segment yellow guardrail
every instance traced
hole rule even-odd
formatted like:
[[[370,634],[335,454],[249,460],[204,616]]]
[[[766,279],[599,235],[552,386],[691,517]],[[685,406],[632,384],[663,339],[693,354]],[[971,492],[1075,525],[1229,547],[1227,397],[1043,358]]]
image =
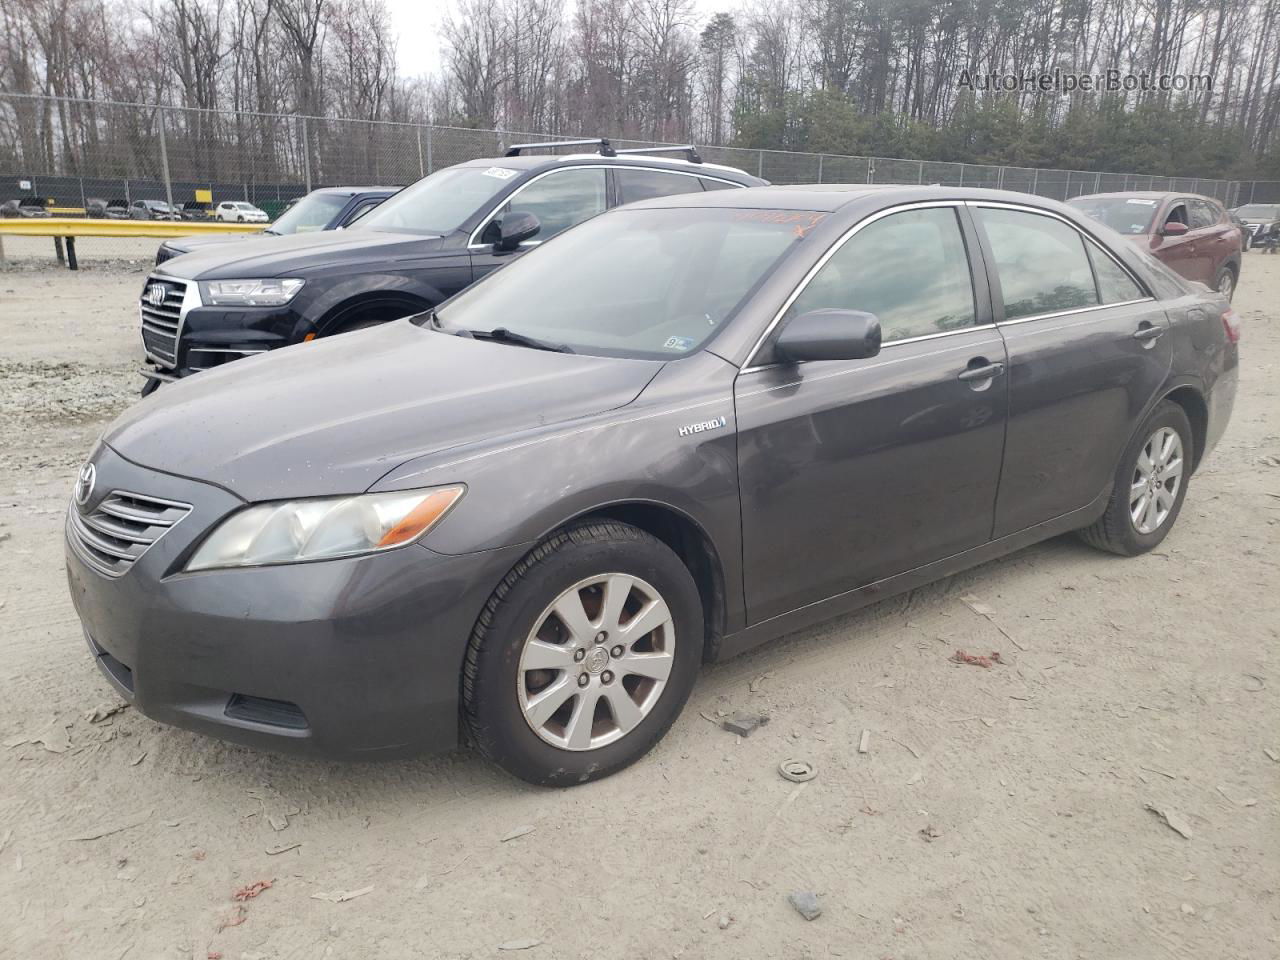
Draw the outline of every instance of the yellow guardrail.
[[[41,218],[0,218],[0,261],[4,260],[3,235],[53,237],[55,254],[59,263],[66,262],[70,270],[78,270],[75,244],[76,237],[180,237],[204,234],[253,233],[262,231],[266,225],[212,221],[116,220],[108,219],[59,217]]]
[[[79,237],[177,237],[213,233],[249,233],[262,231],[267,224],[256,224],[208,221],[120,220],[85,218],[2,218],[0,222],[0,234],[70,238]]]

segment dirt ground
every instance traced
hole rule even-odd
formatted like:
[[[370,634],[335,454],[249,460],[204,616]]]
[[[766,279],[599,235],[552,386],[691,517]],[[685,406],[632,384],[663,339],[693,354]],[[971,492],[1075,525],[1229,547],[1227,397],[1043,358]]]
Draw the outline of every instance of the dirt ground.
[[[0,271],[0,846],[0,956],[86,960],[537,957],[556,958],[1191,958],[1280,957],[1280,637],[1280,257],[1247,256],[1236,305],[1244,321],[1243,380],[1232,426],[1216,454],[1194,479],[1179,524],[1158,552],[1132,561],[1104,555],[1064,537],[705,670],[682,719],[647,759],[605,782],[558,792],[517,783],[467,751],[400,764],[340,765],[276,757],[154,724],[120,704],[88,656],[64,583],[60,526],[77,466],[106,422],[137,395],[139,351],[134,306],[146,263],[93,266],[77,274],[21,263]],[[772,722],[745,740],[708,720],[738,709],[767,712]],[[1000,652],[1004,664],[985,669],[949,662],[954,649]],[[776,773],[788,757],[815,763],[817,778],[797,787]],[[808,923],[787,903],[791,891],[816,892],[824,912]]]

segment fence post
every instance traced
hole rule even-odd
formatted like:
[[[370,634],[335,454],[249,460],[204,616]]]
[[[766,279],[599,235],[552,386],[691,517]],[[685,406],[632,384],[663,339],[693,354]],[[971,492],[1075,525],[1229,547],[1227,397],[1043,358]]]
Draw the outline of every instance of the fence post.
[[[763,179],[763,163],[764,151],[760,149],[758,156],[758,177]]]
[[[157,123],[159,134],[159,143],[163,177],[165,186],[166,200],[172,209],[173,201],[165,131],[165,111],[161,108],[157,108]]]
[[[425,171],[423,151],[422,134],[421,126],[416,132],[420,177],[425,176]]]
[[[920,160],[918,163],[918,184],[923,184],[924,161]]]
[[[1033,181],[1030,193],[1031,192],[1034,196],[1038,194],[1038,168],[1033,168]]]
[[[1094,192],[1096,193],[1100,192],[1100,173],[1095,173],[1095,177]]]
[[[823,155],[820,153],[817,160],[818,164],[817,181],[820,185],[823,181]]]
[[[958,187],[963,187],[964,173],[964,169],[965,165],[962,161],[960,164],[959,181]]]
[[[874,183],[875,165],[875,158],[868,158],[866,182],[869,184]]]
[[[310,194],[312,187],[310,157],[310,144],[307,117],[301,117],[302,137],[304,168],[304,179],[306,192]]]

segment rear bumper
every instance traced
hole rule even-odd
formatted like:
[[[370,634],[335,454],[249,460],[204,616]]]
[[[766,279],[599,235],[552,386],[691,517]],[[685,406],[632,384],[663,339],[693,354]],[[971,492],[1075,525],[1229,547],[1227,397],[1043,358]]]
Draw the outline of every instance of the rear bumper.
[[[206,530],[242,503],[220,488],[139,468],[105,448],[95,457],[98,490],[87,509],[112,490],[129,490],[192,504],[192,509],[118,578],[106,578],[84,562],[69,533],[65,557],[68,585],[95,661],[117,690],[149,718],[224,739],[271,750],[339,758],[388,757],[452,748],[457,742],[461,664],[470,632],[492,588],[516,560],[521,548],[460,556],[444,556],[417,545],[361,558],[187,574],[180,569]]]
[[[1207,398],[1208,419],[1206,432],[1205,449],[1197,462],[1202,465],[1212,453],[1227,428],[1233,410],[1239,382],[1238,349],[1237,345],[1230,345],[1224,353],[1225,367],[1214,382]]]

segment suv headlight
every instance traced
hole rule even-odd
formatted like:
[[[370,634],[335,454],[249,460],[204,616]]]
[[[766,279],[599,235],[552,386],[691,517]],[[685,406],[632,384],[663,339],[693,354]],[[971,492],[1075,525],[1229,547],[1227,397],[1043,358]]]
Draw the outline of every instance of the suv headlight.
[[[282,305],[291,301],[306,282],[302,279],[248,279],[235,280],[204,281],[200,283],[202,301],[209,305]]]
[[[202,543],[185,567],[185,571],[288,563],[353,556],[396,548],[416,541],[444,517],[465,492],[464,485],[343,497],[314,498],[252,505],[226,518]]]

